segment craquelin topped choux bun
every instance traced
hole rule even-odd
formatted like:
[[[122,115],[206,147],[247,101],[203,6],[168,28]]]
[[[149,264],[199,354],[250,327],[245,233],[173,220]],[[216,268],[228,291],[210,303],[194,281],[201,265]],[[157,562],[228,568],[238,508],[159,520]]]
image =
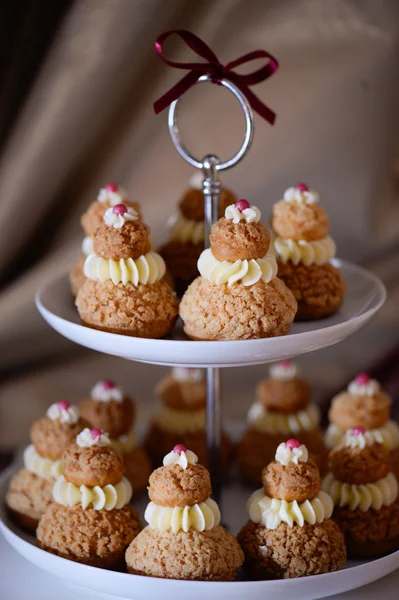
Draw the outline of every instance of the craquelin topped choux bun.
[[[87,426],[87,422],[80,417],[78,408],[64,401],[53,404],[48,408],[46,416],[33,422],[31,428],[31,444],[24,451],[24,468],[20,469],[11,480],[6,499],[7,504],[19,522],[27,528],[35,530],[41,516],[53,502],[52,489],[56,477],[62,473],[61,456],[64,451],[82,429]]]
[[[211,248],[203,251],[198,261],[198,268],[200,275],[189,287],[182,299],[180,313],[186,334],[192,339],[205,340],[229,340],[263,338],[286,334],[290,328],[296,311],[296,302],[292,294],[277,276],[277,264],[273,255],[267,253],[269,245],[269,235],[266,228],[260,222],[260,211],[245,200],[240,200],[235,204],[227,207],[223,216],[212,228],[210,238]],[[219,258],[229,256],[232,260]]]
[[[85,262],[84,271],[87,278],[76,299],[76,305],[82,321],[86,326],[111,332],[138,337],[154,338],[163,337],[172,328],[177,317],[177,299],[168,284],[163,281],[165,273],[165,264],[160,255],[150,250],[149,229],[139,218],[135,210],[119,203],[105,212],[102,226],[98,228],[94,236],[94,253],[89,255]]]
[[[329,316],[341,306],[346,289],[346,285],[339,270],[330,263],[335,256],[336,250],[335,243],[329,235],[329,221],[324,208],[319,205],[319,195],[302,182],[293,187],[287,189],[282,200],[274,204],[271,224],[274,235],[272,240],[271,249],[278,261],[278,275],[292,291],[298,303],[297,320],[310,320]]]
[[[96,201],[92,202],[81,218],[81,222],[85,235],[82,245],[82,254],[75,264],[70,274],[70,279],[73,296],[76,297],[79,289],[83,284],[86,278],[84,271],[84,263],[87,256],[93,253],[93,237],[98,228],[102,225],[104,215],[107,209],[123,202],[128,207],[134,209],[141,219],[140,207],[139,203],[129,200],[126,191],[115,183],[108,183],[105,187],[100,190]]]
[[[180,443],[164,457],[163,466],[157,469],[150,477],[149,496],[151,501],[146,508],[145,517],[148,525],[130,545],[126,552],[127,569],[132,574],[175,579],[213,581],[230,581],[234,579],[243,561],[243,555],[235,538],[220,525],[220,513],[217,503],[210,498],[211,486],[209,473],[203,466],[199,465],[197,456]]]
[[[377,556],[399,549],[399,512],[398,481],[392,470],[389,452],[381,443],[377,442],[373,433],[359,426],[352,429],[347,430],[339,446],[335,447],[329,454],[329,466],[330,472],[323,480],[322,489],[331,495],[335,505],[333,517],[344,534],[349,556],[356,558]]]
[[[333,398],[329,412],[329,419],[330,423],[325,436],[326,445],[331,448],[341,443],[345,433],[349,429],[359,426],[367,429],[376,441],[384,445],[391,453],[391,459],[395,474],[399,476],[399,426],[390,418],[391,400],[390,396],[384,392],[378,382],[366,373],[360,373],[353,381],[349,383],[348,388]]]
[[[275,448],[286,439],[288,435],[295,437],[306,446],[312,459],[317,463],[318,469],[324,472],[327,466],[327,450],[323,440],[323,435],[319,427],[320,417],[318,407],[311,401],[311,389],[309,383],[301,376],[298,366],[293,362],[286,360],[271,366],[269,378],[262,381],[256,386],[256,400],[249,409],[247,418],[249,427],[237,447],[237,457],[241,473],[245,479],[255,483],[260,483],[262,468],[271,461],[275,453]]]
[[[334,571],[343,567],[346,561],[346,554],[343,536],[338,527],[330,517],[333,510],[333,502],[331,497],[321,489],[321,480],[316,464],[310,459],[306,446],[302,445],[295,438],[279,444],[275,456],[275,460],[265,468],[262,475],[263,487],[252,494],[247,505],[250,520],[240,531],[238,538],[245,555],[244,569],[254,578],[263,579],[272,577],[283,578],[299,577]]]
[[[193,368],[176,367],[157,385],[156,392],[160,399],[161,405],[151,421],[144,445],[155,466],[161,464],[163,456],[175,445],[180,442],[194,451],[202,464],[207,464],[206,423],[206,383],[204,370]],[[232,442],[226,433],[222,430],[221,447],[222,469],[226,470],[229,464],[232,452]]]
[[[137,445],[136,436],[134,431],[135,417],[135,405],[132,399],[126,395],[120,387],[110,380],[101,380],[92,388],[90,396],[83,401],[80,408],[82,416],[89,422],[92,427],[107,431],[114,449],[122,455],[124,463],[125,475],[132,485],[137,495],[146,488],[152,468],[151,462],[145,450]]]
[[[160,248],[160,252],[166,263],[168,270],[176,281],[176,288],[181,295],[198,274],[197,261],[204,247],[204,197],[202,191],[202,176],[199,172],[190,179],[190,186],[179,202],[179,211],[169,220],[169,241]],[[234,194],[223,187],[220,197],[221,212],[229,205],[236,201]]]
[[[113,568],[122,565],[125,549],[140,529],[137,512],[129,504],[132,494],[132,486],[124,476],[123,458],[112,448],[108,435],[99,429],[91,429],[86,428],[76,437],[76,441],[64,453],[62,458],[63,474],[56,480],[53,490],[54,503],[41,518],[37,531],[38,546],[52,553],[71,560],[104,568]]]

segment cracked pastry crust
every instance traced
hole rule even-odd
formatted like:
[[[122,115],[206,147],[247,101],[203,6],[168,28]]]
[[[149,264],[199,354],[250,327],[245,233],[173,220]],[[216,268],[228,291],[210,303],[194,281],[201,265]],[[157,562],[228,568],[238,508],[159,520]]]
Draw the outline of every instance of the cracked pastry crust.
[[[153,468],[149,457],[145,450],[139,447],[135,447],[123,455],[123,459],[125,470],[124,476],[130,481],[134,491],[135,497],[146,489],[148,484],[149,478]]]
[[[174,324],[178,313],[178,301],[167,283],[161,281],[151,284],[134,286],[129,283],[125,285],[121,284],[114,285],[112,281],[108,280],[103,283],[87,279],[80,290],[76,299],[76,305],[82,321],[87,326],[105,331],[138,337],[149,338],[160,338],[167,334]]]
[[[89,397],[82,402],[80,406],[80,413],[85,420],[94,428],[100,429],[108,433],[111,438],[119,437],[120,435],[127,434],[132,428],[135,418],[135,406],[132,400],[128,397],[124,397],[122,402],[117,402],[113,400],[106,402],[96,402],[93,398]]]
[[[271,221],[271,225],[275,234],[285,239],[291,239],[295,241],[305,240],[309,242],[321,239],[328,235],[329,227],[329,220],[325,210],[320,204],[302,204],[294,202],[287,202],[283,200],[278,202],[274,206]]]
[[[185,193],[179,202],[179,207],[182,214],[187,219],[199,222],[204,220],[205,217],[204,212],[204,196],[201,190],[194,188],[189,188]],[[220,199],[220,215],[224,215],[225,210],[229,205],[234,204],[237,200],[236,196],[229,190],[225,188],[221,190]]]
[[[372,508],[366,511],[361,511],[359,508],[353,511],[346,507],[341,508],[336,507],[333,514],[333,518],[344,534],[347,547],[348,555],[353,558],[368,558],[380,556],[399,549],[399,499],[395,499],[397,500],[389,506],[383,506],[377,510]]]
[[[262,470],[262,482],[265,494],[270,497],[289,502],[296,501],[300,504],[306,500],[312,500],[319,492],[321,488],[321,478],[317,467],[313,460],[309,459],[308,462],[299,462],[297,465],[292,463],[285,466],[276,461],[270,463]]]
[[[102,487],[108,484],[115,485],[121,480],[124,473],[123,458],[109,446],[102,447],[95,445],[88,447],[80,447],[76,444],[71,444],[63,454],[62,458],[63,466],[63,472],[66,480],[73,483],[77,486],[84,485],[91,487],[98,486]]]
[[[328,462],[329,464],[329,469],[337,480],[351,484],[358,485],[373,483],[387,476],[391,469],[391,463],[389,451],[382,444],[373,444],[362,449],[358,447],[354,448],[339,446],[333,449],[329,454]]]
[[[244,568],[249,575],[255,579],[276,578],[293,578],[313,575],[335,571],[344,567],[346,560],[344,538],[337,524],[330,518],[314,525],[306,523],[301,527],[295,524],[292,528],[283,522],[274,530],[267,529],[264,525],[249,521],[238,534],[238,540],[245,554]]]
[[[266,284],[261,280],[253,285],[246,287],[241,283],[237,283],[231,286],[214,284],[202,277],[198,277],[189,287],[180,303],[180,315],[184,324],[184,330],[190,339],[205,340],[227,340],[250,339],[272,337],[286,334],[290,329],[297,307],[295,299],[290,291],[278,277]]]
[[[298,304],[298,310],[296,316],[296,320],[312,320],[326,317],[336,312],[341,305],[346,291],[346,285],[340,271],[330,263],[322,265],[314,265],[306,266],[301,263],[295,266],[291,262],[283,263],[278,260],[278,276],[292,292]]]
[[[210,245],[214,257],[220,261],[226,260],[232,262],[239,260],[250,260],[264,257],[268,251],[270,242],[270,233],[266,227],[261,221],[248,223],[243,221],[234,224],[232,220],[221,218],[212,227],[210,238]]]
[[[146,527],[132,542],[126,552],[126,560],[128,571],[134,574],[165,578],[176,579],[210,581],[231,581],[235,579],[237,572],[243,561],[243,553],[234,536],[220,526],[216,526],[212,530],[200,532],[196,530],[182,531],[175,533],[171,531],[162,531]]]
[[[286,441],[290,434],[269,435],[250,427],[238,444],[237,449],[237,459],[242,476],[247,480],[256,484],[260,484],[262,479],[262,471],[265,465],[274,460],[276,449],[279,444]],[[318,429],[305,432],[295,433],[295,437],[302,444],[306,445],[310,458],[314,460],[318,467],[322,475],[326,472],[327,464],[328,451],[325,446],[322,432]]]
[[[141,529],[136,510],[132,506],[128,505],[120,509],[104,510],[96,510],[92,508],[84,509],[78,506],[70,507],[54,504],[40,520],[37,531],[37,544],[40,548],[64,558],[93,566],[104,568],[112,568],[123,565],[123,559],[126,548]]]
[[[51,420],[47,415],[32,423],[30,432],[32,442],[37,452],[43,457],[53,460],[57,460],[61,458],[62,454],[67,447],[75,441],[76,437],[83,429],[89,425],[85,420],[81,418],[74,424],[63,423],[58,420]]]
[[[258,383],[256,390],[257,401],[263,405],[269,412],[288,413],[292,413],[306,409],[311,399],[311,389],[309,383],[297,376],[291,380],[286,381],[270,378]]]
[[[181,287],[185,284],[185,287],[198,276],[198,272],[197,263],[201,253],[204,249],[203,244],[195,245],[191,243],[185,243],[173,240],[168,240],[159,250],[160,255],[163,257],[168,271]]]
[[[107,259],[117,260],[130,258],[137,259],[151,250],[150,233],[150,228],[139,219],[134,221],[126,222],[122,228],[116,228],[105,225],[99,227],[93,237],[94,253],[98,256]]]
[[[42,478],[24,468],[18,471],[11,479],[6,498],[6,504],[11,510],[17,520],[25,527],[31,530],[35,531],[40,518],[53,503],[52,491],[54,483],[54,480]]]
[[[205,502],[211,496],[211,484],[209,472],[205,467],[199,464],[189,464],[185,470],[181,468],[177,463],[167,467],[164,466],[157,469],[152,473],[149,479],[148,495],[151,501],[160,506],[166,506],[170,507],[181,506],[191,506],[197,503]]]
[[[334,397],[329,412],[329,420],[341,429],[345,431],[355,427],[362,427],[366,429],[376,429],[384,426],[389,419],[391,404],[391,400],[389,396],[381,391],[372,396],[364,396],[352,395],[347,390]]]

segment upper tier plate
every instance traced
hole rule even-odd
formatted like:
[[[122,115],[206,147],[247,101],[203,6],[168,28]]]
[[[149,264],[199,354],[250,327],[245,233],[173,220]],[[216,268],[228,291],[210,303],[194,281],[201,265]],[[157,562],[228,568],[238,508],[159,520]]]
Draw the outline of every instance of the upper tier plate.
[[[68,277],[64,275],[54,280],[37,293],[36,304],[44,319],[60,334],[77,343],[95,350],[127,359],[168,366],[215,367],[227,367],[253,365],[285,359],[332,345],[343,340],[357,331],[366,324],[384,303],[386,296],[386,291],[380,280],[374,275],[360,267],[345,261],[335,260],[334,265],[340,268],[347,284],[348,288],[343,305],[336,315],[319,321],[294,324],[289,335],[274,338],[253,340],[204,342],[188,340],[178,326],[172,336],[165,339],[157,340],[130,337],[91,329],[80,324],[79,316],[73,304]]]

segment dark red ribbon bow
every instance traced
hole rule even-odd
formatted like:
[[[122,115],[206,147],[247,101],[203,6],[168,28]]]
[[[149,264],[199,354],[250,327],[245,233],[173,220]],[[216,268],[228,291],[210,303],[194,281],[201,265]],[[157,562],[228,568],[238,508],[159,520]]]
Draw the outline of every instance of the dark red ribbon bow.
[[[210,75],[215,83],[220,83],[220,79],[226,79],[235,84],[246,97],[252,108],[272,125],[275,123],[276,114],[268,107],[251,91],[249,87],[267,79],[277,71],[279,65],[276,59],[265,50],[257,50],[249,53],[225,65],[221,64],[212,50],[196,35],[186,30],[171,30],[160,35],[155,43],[155,49],[162,61],[172,67],[191,71],[154,103],[154,110],[157,115],[166,108],[175,100],[184,94],[189,88],[193,86],[202,75]],[[178,35],[195,53],[208,61],[203,63],[187,63],[171,61],[163,57],[163,45],[167,38],[175,34]],[[245,63],[260,58],[268,58],[267,64],[252,73],[246,74],[239,74],[232,69]]]

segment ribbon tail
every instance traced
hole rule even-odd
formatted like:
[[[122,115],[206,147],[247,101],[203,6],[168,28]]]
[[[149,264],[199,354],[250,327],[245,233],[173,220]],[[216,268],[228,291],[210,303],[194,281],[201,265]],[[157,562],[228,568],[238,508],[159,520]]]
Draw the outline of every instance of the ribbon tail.
[[[253,110],[266,120],[272,125],[274,125],[276,118],[276,113],[268,107],[246,86],[242,84],[238,84],[238,86],[242,92],[246,97]]]
[[[153,106],[155,114],[158,114],[168,107],[172,102],[176,100],[186,92],[191,87],[195,84],[198,79],[202,76],[203,72],[195,71],[197,72],[192,71],[186,75],[169,90],[162,96],[154,102]]]

